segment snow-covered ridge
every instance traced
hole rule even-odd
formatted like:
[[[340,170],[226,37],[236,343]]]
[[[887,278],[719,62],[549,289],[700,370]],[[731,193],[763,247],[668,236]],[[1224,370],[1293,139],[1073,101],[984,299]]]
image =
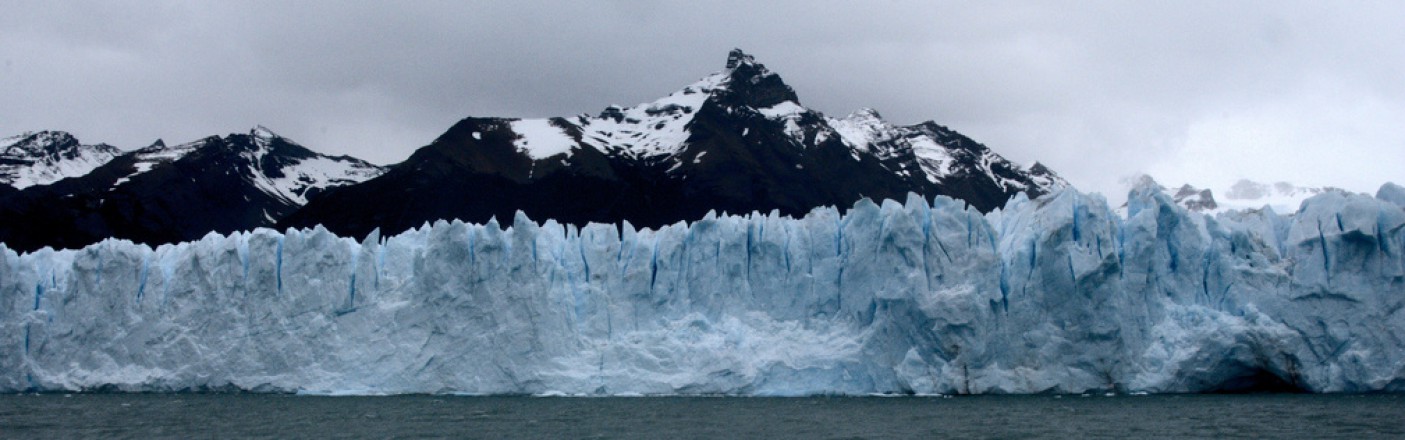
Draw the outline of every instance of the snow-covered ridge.
[[[220,143],[235,144],[234,136],[206,138],[176,145],[168,145],[159,140],[149,146],[127,153],[106,144],[82,145],[68,133],[47,131],[25,134],[0,140],[0,182],[21,189],[36,185],[47,185],[64,178],[83,176],[121,156],[130,156],[132,168],[130,172],[116,180],[110,187],[115,188],[158,166],[175,162],[198,150]],[[240,147],[241,164],[234,164],[261,190],[291,205],[302,206],[310,190],[362,182],[383,173],[383,169],[360,160],[344,156],[335,157],[314,153],[262,126],[256,126],[247,133],[250,145]],[[297,149],[273,161],[264,160],[267,155],[273,154],[275,139]]]
[[[831,118],[789,99],[762,106],[738,104],[729,97],[761,82],[780,79],[750,56],[738,50],[729,55],[727,69],[707,76],[659,100],[630,107],[609,106],[598,116],[581,115],[571,118],[533,119],[514,120],[510,125],[517,137],[513,146],[534,160],[541,160],[560,155],[569,158],[573,149],[587,148],[628,157],[674,161],[676,170],[685,161],[675,157],[687,147],[691,126],[698,111],[710,101],[728,108],[728,112],[749,113],[775,122],[790,139],[790,144],[804,150],[832,138],[838,138],[850,149],[856,161],[868,154],[880,160],[896,175],[916,178],[935,184],[982,175],[997,187],[1009,192],[1032,190],[1040,193],[1068,186],[1066,181],[1046,169],[1039,178],[1026,181],[1011,176],[1025,172],[1022,167],[952,131],[932,123],[909,126],[896,126],[886,121],[873,109],[863,109],[844,118]],[[738,136],[745,138],[750,134],[744,127]]]
[[[120,150],[107,144],[88,145],[82,144],[69,133],[53,131],[41,131],[0,139],[0,183],[21,189],[37,185],[47,185],[65,178],[83,176],[120,154]]]
[[[574,119],[582,132],[581,139],[583,144],[604,152],[616,152],[637,158],[655,157],[675,154],[683,149],[688,138],[688,127],[693,117],[715,90],[724,85],[730,79],[723,73],[717,73],[703,78],[665,97],[652,102],[625,108],[614,106],[608,107],[597,117],[581,115]]]
[[[653,230],[598,224],[579,229],[517,216],[510,225],[439,222],[392,237],[339,238],[323,230],[255,231],[154,248],[113,239],[73,252],[0,253],[0,391],[116,389],[159,391],[216,388],[323,393],[737,394],[1082,392],[1095,390],[1177,392],[1254,387],[1290,387],[1322,392],[1405,391],[1405,296],[1405,211],[1392,199],[1405,191],[1388,184],[1381,199],[1334,191],[1311,197],[1292,217],[1254,210],[1213,218],[1187,211],[1156,187],[1138,187],[1130,196],[1129,217],[1115,216],[1101,197],[1065,190],[1032,201],[1020,196],[985,216],[952,199],[860,202],[844,215],[823,207],[798,220],[769,215],[715,217]]]
[[[911,126],[896,126],[884,120],[876,110],[865,108],[842,118],[824,117],[827,123],[841,139],[855,151],[855,157],[864,152],[872,154],[883,160],[899,158],[907,154],[914,156],[925,179],[938,185],[950,179],[976,175],[984,177],[1005,190],[1018,191],[1037,189],[1045,192],[1069,186],[1065,180],[1040,165],[1040,175],[1031,175],[1031,182],[1027,183],[1009,178],[1000,169],[1022,172],[1023,168],[987,148],[966,139],[957,140],[959,135],[943,127],[928,123]],[[960,145],[961,140],[971,142],[970,146]],[[907,170],[895,170],[906,176]]]
[[[513,121],[511,127],[518,136],[514,146],[535,160],[563,154],[569,157],[571,149],[579,146],[566,132],[561,125],[572,124],[581,133],[579,145],[609,153],[614,153],[636,158],[647,158],[676,154],[684,148],[689,135],[687,128],[697,110],[719,89],[726,86],[731,79],[726,72],[718,72],[703,78],[667,96],[654,101],[629,107],[609,106],[598,116],[581,115],[568,119],[523,119]]]
[[[161,165],[174,162],[202,149],[217,148],[235,148],[240,161],[229,165],[237,168],[250,182],[262,191],[292,206],[304,205],[311,190],[362,182],[383,173],[383,169],[360,160],[344,156],[334,157],[311,152],[295,142],[281,136],[262,126],[256,126],[247,133],[247,141],[241,141],[240,134],[233,134],[223,137],[211,137],[171,146],[159,141],[150,146],[132,152],[133,168],[129,174],[118,179],[112,186],[114,188]],[[295,150],[280,153],[276,141]]]
[[[123,184],[135,176],[148,172],[156,166],[172,162],[181,158],[203,145],[205,140],[196,141],[172,146],[167,146],[163,141],[159,140],[149,146],[130,153],[133,159],[133,171],[115,181],[112,186],[114,188]]]

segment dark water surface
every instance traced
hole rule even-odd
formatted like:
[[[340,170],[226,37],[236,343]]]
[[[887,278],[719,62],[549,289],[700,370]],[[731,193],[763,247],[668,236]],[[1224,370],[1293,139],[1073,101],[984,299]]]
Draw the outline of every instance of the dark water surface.
[[[1080,396],[998,396],[945,398],[823,398],[684,398],[680,397],[606,398],[462,397],[432,396],[346,397],[235,394],[223,395],[60,394],[0,396],[0,438],[681,438],[849,439],[858,438],[1405,438],[1405,396],[1400,395]]]

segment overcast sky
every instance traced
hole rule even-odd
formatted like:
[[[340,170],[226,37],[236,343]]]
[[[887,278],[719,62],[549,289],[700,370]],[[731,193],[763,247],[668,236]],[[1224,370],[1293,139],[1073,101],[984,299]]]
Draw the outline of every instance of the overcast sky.
[[[44,129],[68,130],[87,143],[104,142],[131,150],[161,138],[174,143],[247,130],[258,123],[320,152],[356,156],[381,164],[398,162],[466,116],[549,117],[598,112],[607,105],[649,102],[723,67],[727,50],[741,46],[789,82],[805,106],[838,117],[869,106],[899,125],[931,120],[960,131],[1022,165],[1041,160],[1081,189],[1111,193],[1125,191],[1118,180],[1143,171],[1164,183],[1224,187],[1240,178],[1335,186],[1372,193],[1383,181],[1405,181],[1405,2],[1176,1],[1172,2],[692,1],[413,2],[275,1],[4,2],[0,13],[0,137]]]

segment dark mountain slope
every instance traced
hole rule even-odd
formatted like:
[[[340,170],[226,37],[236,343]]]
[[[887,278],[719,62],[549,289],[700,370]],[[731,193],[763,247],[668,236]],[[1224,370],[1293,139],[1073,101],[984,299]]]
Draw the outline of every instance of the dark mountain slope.
[[[628,221],[641,228],[700,218],[709,210],[736,213],[778,210],[785,215],[801,215],[818,206],[848,206],[861,197],[902,199],[909,192],[960,197],[981,210],[991,210],[1021,191],[1036,196],[1065,183],[1040,164],[1028,172],[960,134],[931,122],[907,127],[889,125],[870,110],[840,120],[801,107],[795,93],[781,78],[745,54],[734,50],[725,69],[656,101],[628,108],[609,106],[600,115],[532,120],[468,117],[380,177],[359,184],[333,189],[279,222],[280,226],[305,227],[321,224],[342,235],[363,236],[376,228],[395,233],[443,218],[482,222],[494,217],[506,221],[519,209],[535,219],[550,218],[569,223]]]
[[[379,168],[352,158],[323,156],[265,130],[257,128],[249,133],[207,138],[195,142],[169,147],[159,141],[150,147],[123,154],[81,176],[60,180],[52,184],[32,186],[0,197],[0,240],[13,250],[29,251],[43,247],[78,248],[112,236],[154,245],[198,239],[211,232],[224,233],[274,225],[276,220],[298,208],[310,196],[329,186],[356,182],[380,173]]]

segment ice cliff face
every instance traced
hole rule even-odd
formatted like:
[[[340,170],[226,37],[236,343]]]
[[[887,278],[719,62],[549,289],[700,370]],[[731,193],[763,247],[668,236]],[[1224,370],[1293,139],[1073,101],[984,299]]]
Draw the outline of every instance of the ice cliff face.
[[[1171,392],[1259,389],[1303,389],[1313,391],[1405,391],[1405,213],[1397,203],[1335,191],[1312,197],[1292,216],[1249,210],[1212,218],[1189,212],[1154,187],[1140,187],[1131,193],[1127,219],[1113,215],[1102,198],[1065,190],[1032,201],[1021,197],[986,216],[951,199],[860,202],[844,215],[821,208],[798,220],[776,216],[717,217],[650,230],[596,224],[581,229],[517,217],[509,227],[441,222],[386,239],[374,234],[360,242],[320,230],[256,231],[155,248],[112,240],[75,251],[0,252],[0,391],[109,389],[158,391],[227,388],[324,393],[741,394],[1082,392],[1092,390]]]

